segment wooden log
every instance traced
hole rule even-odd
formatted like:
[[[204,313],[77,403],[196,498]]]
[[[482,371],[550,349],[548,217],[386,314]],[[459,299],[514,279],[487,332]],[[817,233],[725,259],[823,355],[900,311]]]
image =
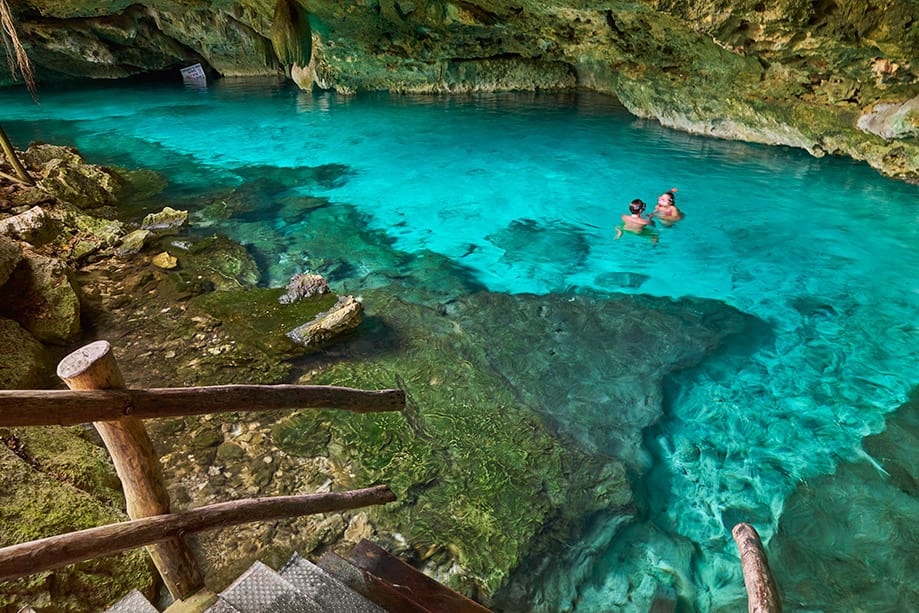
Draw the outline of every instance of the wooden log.
[[[402,410],[405,405],[405,392],[399,389],[373,391],[331,386],[286,385],[225,385],[207,387],[87,390],[0,390],[0,426],[70,425],[95,421],[114,420],[129,415],[140,419],[185,416],[224,412],[276,410],[288,408],[318,408],[341,409],[359,413],[365,413]]]
[[[124,416],[110,421],[95,421],[94,425],[107,447],[124,490],[128,515],[134,519],[170,513],[170,504],[158,457],[141,420],[132,416]],[[57,374],[72,390],[83,390],[123,388],[124,382],[107,341],[97,341],[77,350],[64,358],[58,365]],[[204,586],[201,574],[188,546],[181,538],[173,537],[148,547],[148,551],[173,598],[179,600],[191,594]]]
[[[393,502],[396,498],[387,485],[381,485],[363,489],[344,492],[248,499],[219,503],[191,510],[133,520],[46,538],[0,549],[0,581],[7,580],[57,568],[73,563],[154,543],[161,543],[179,539],[181,535],[257,521],[263,521],[311,514],[331,512]]]
[[[744,581],[748,597],[748,613],[782,613],[782,607],[778,589],[770,570],[767,557],[764,551],[760,537],[754,528],[746,523],[740,523],[733,527],[732,534],[740,553]]]

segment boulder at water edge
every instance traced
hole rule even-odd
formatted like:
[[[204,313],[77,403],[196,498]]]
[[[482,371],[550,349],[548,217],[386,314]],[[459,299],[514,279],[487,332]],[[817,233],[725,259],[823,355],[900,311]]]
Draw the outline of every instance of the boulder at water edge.
[[[42,190],[78,207],[84,209],[115,205],[122,190],[122,181],[115,172],[98,165],[86,164],[75,148],[45,144],[32,145],[22,156],[23,161],[30,169],[38,185]]]
[[[7,297],[0,305],[0,314],[15,320],[40,341],[53,344],[67,344],[76,340],[80,330],[80,302],[70,279],[70,271],[62,261],[26,250],[26,255],[3,288]]]

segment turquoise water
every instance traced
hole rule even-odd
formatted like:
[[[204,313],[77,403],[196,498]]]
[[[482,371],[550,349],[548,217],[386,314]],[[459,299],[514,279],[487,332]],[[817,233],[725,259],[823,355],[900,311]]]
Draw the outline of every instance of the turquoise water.
[[[457,261],[493,292],[572,293],[588,289],[675,297],[694,296],[722,301],[769,323],[774,337],[750,350],[729,351],[667,381],[665,419],[646,434],[645,480],[649,517],[605,550],[578,594],[558,596],[558,605],[588,611],[643,609],[623,600],[624,593],[663,570],[678,576],[681,594],[700,611],[735,605],[742,588],[730,527],[739,520],[752,521],[767,542],[776,530],[785,499],[801,481],[832,472],[840,461],[871,461],[860,449],[861,438],[884,429],[885,416],[899,406],[917,384],[919,288],[919,188],[886,180],[861,163],[829,158],[817,160],[800,151],[692,137],[631,117],[610,98],[589,94],[503,94],[461,98],[311,95],[282,85],[223,81],[203,90],[173,85],[115,85],[42,91],[39,107],[19,90],[0,91],[3,126],[20,147],[34,139],[77,146],[91,162],[161,170],[171,180],[165,198],[180,202],[217,187],[230,187],[284,170],[335,164],[347,168],[346,176],[273,191],[262,213],[220,228],[259,252],[267,285],[283,285],[291,274],[312,267],[309,241],[296,224],[268,213],[293,195],[314,195],[357,207],[368,226],[385,232],[398,250],[432,250]],[[632,236],[615,241],[610,230],[635,196],[653,204],[658,193],[675,186],[686,220],[660,231],[658,244]],[[524,245],[506,238],[522,226],[532,241]],[[674,542],[691,543],[692,554],[674,553]],[[370,266],[355,253],[355,268]]]

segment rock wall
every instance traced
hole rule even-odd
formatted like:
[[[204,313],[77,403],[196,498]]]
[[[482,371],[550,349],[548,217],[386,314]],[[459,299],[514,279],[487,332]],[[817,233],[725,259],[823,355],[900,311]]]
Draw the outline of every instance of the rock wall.
[[[355,0],[347,3],[334,0],[147,0],[136,4],[125,0],[16,0],[12,2],[21,34],[42,79],[73,77],[115,78],[202,63],[213,76],[288,74],[302,87],[317,86],[346,93],[359,91],[440,92],[588,88],[616,95],[632,113],[678,129],[724,138],[801,147],[815,155],[840,154],[863,160],[890,177],[919,182],[919,18],[914,0],[660,0],[597,2],[590,0]],[[282,65],[287,53],[271,43],[281,31],[296,32],[291,23],[278,23],[282,15],[295,14],[302,25],[307,11],[312,54],[308,65]]]

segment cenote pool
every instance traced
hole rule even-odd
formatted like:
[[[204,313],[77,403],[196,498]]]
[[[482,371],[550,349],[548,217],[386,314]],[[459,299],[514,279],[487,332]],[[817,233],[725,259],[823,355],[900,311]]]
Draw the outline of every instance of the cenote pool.
[[[672,131],[630,116],[613,99],[593,94],[499,94],[468,97],[308,94],[278,83],[222,81],[200,90],[167,83],[43,88],[38,106],[21,90],[0,91],[2,125],[20,148],[33,140],[74,145],[93,163],[156,169],[170,180],[156,207],[136,211],[136,217],[166,203],[192,209],[194,224],[232,236],[258,256],[265,285],[282,286],[293,273],[319,269],[335,284],[383,272],[356,247],[348,270],[322,270],[324,254],[302,218],[288,209],[307,196],[357,213],[341,217],[343,225],[359,221],[402,253],[438,253],[492,293],[545,295],[632,294],[720,301],[762,322],[762,337],[740,339],[696,365],[668,375],[663,382],[662,417],[641,433],[641,447],[632,459],[634,488],[642,510],[627,526],[590,526],[584,529],[583,559],[565,558],[526,608],[583,611],[646,610],[658,584],[670,585],[680,595],[680,610],[740,610],[744,605],[739,563],[730,530],[739,521],[752,522],[769,545],[788,610],[905,610],[919,599],[916,585],[919,545],[917,488],[892,487],[885,461],[862,448],[865,437],[882,433],[919,382],[919,187],[887,180],[863,164],[834,158],[814,159],[802,151],[713,140]],[[613,228],[633,197],[653,204],[657,195],[674,186],[686,218],[671,228],[659,228],[657,244],[634,235],[614,240]],[[243,215],[208,215],[208,195],[236,187],[256,204]],[[584,398],[555,404],[551,422],[577,439],[576,423]],[[305,166],[333,169],[307,186],[276,180]],[[603,387],[603,371],[566,364],[584,377],[578,388]],[[612,337],[583,340],[585,355],[616,345]],[[823,514],[804,512],[801,489],[820,486],[808,503]],[[851,466],[846,486],[832,480],[841,466]],[[353,228],[324,226],[326,241]],[[602,437],[588,441],[595,453],[606,453]],[[919,449],[907,450],[916,469]],[[608,419],[617,420],[612,400]]]

